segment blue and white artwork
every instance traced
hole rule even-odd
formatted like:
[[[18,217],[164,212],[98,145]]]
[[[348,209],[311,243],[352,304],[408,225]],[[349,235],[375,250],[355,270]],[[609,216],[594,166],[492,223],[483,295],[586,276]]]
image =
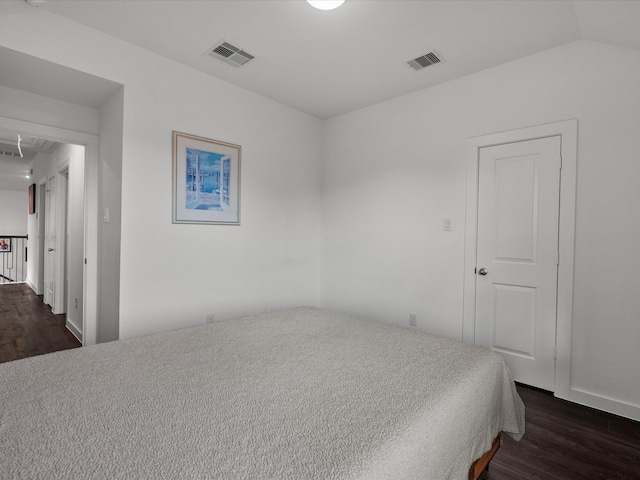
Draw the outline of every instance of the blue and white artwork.
[[[223,171],[221,167],[229,162],[225,155],[217,153],[188,148],[186,148],[186,208],[193,210],[225,211],[224,207],[229,205],[229,195],[225,192],[228,187],[228,180],[222,183],[223,177]]]
[[[240,225],[240,146],[177,132],[173,132],[174,153],[173,164],[173,223],[202,223]]]

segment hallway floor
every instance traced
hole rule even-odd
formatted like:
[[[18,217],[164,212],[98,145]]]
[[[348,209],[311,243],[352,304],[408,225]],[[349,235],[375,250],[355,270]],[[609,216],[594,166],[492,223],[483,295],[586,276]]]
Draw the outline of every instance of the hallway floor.
[[[65,326],[65,314],[54,315],[49,306],[44,304],[41,296],[36,295],[26,283],[0,284],[0,363],[72,348],[80,347],[81,343],[77,340]]]

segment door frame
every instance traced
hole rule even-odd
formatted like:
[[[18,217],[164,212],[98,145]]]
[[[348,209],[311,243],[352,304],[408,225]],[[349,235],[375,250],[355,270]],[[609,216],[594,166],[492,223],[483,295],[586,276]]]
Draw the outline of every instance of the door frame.
[[[55,297],[56,265],[57,260],[55,253],[56,244],[51,241],[52,231],[57,239],[56,205],[57,201],[55,188],[57,187],[55,174],[48,174],[46,178],[45,217],[43,244],[44,257],[43,268],[43,276],[44,280],[43,285],[43,302],[47,305],[51,307],[52,313],[56,313],[55,309],[56,295]]]
[[[56,202],[55,207],[56,237],[54,269],[55,282],[56,288],[54,292],[54,314],[58,314],[67,313],[68,303],[68,285],[67,270],[68,262],[67,247],[68,225],[68,176],[70,159],[66,159],[57,169],[55,173],[56,183]]]
[[[560,184],[559,239],[558,249],[559,253],[558,270],[556,334],[556,356],[555,395],[561,398],[569,399],[571,391],[570,379],[571,367],[571,342],[573,303],[573,287],[576,189],[577,143],[577,118],[563,121],[474,137],[468,139],[466,200],[463,323],[463,341],[474,344],[475,332],[476,288],[476,276],[478,209],[478,186],[479,152],[480,148],[553,136],[561,136],[561,154],[562,160]]]
[[[97,343],[98,334],[99,274],[99,245],[100,241],[99,228],[100,181],[99,164],[99,136],[94,134],[0,116],[0,129],[48,139],[63,143],[81,145],[85,147],[85,172],[84,215],[85,219],[84,230],[84,240],[83,307],[83,323],[82,344],[86,346]]]
[[[37,252],[37,256],[32,256],[32,261],[37,261],[37,270],[38,274],[36,279],[34,292],[38,295],[44,294],[44,275],[45,245],[46,199],[48,179],[46,176],[40,180],[38,184],[37,198],[38,206],[36,214],[37,222],[37,230],[38,234],[37,247],[35,250]]]

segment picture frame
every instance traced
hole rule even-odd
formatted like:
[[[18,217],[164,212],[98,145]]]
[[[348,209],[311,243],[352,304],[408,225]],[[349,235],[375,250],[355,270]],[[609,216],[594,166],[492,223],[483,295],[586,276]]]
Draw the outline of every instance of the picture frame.
[[[32,214],[36,213],[36,187],[35,183],[28,186],[28,214]]]
[[[11,250],[12,244],[12,239],[10,238],[0,238],[0,253],[9,253],[13,250]]]
[[[174,131],[172,135],[173,153],[173,202],[172,223],[181,224],[203,224],[240,225],[240,181],[241,147],[234,144]]]

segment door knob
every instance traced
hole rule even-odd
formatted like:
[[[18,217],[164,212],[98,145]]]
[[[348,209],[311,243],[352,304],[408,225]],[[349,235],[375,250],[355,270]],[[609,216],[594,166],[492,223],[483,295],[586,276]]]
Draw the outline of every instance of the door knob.
[[[483,267],[484,268],[480,268],[477,273],[480,275],[487,275],[488,271],[487,269]]]
[[[55,250],[53,248],[49,248],[48,251],[51,252]]]

